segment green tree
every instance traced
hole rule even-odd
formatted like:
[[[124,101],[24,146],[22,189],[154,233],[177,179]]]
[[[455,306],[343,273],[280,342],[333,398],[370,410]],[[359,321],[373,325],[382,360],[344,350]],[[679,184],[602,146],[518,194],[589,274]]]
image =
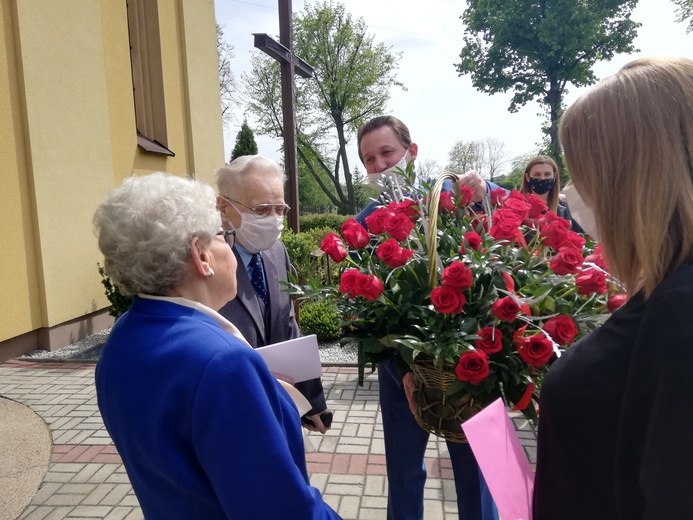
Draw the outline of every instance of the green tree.
[[[591,68],[599,60],[609,60],[617,53],[630,53],[635,50],[632,44],[640,24],[629,18],[638,0],[468,0],[462,19],[466,27],[463,38],[465,43],[460,55],[461,60],[457,67],[459,75],[470,74],[473,86],[479,90],[492,94],[512,90],[514,94],[508,110],[514,112],[531,100],[537,100],[548,109],[550,123],[548,129],[553,156],[562,168],[562,157],[557,124],[564,106],[563,100],[568,82],[578,87],[592,84],[597,80]]]
[[[327,2],[308,5],[293,18],[294,51],[314,68],[313,78],[304,80],[296,78],[296,97],[295,101],[299,166],[309,172],[332,203],[342,214],[353,214],[357,206],[352,170],[347,154],[347,146],[354,136],[356,128],[366,119],[382,113],[389,99],[391,86],[404,87],[396,78],[399,57],[383,44],[375,43],[362,18],[355,20],[346,11],[344,5]],[[252,71],[242,76],[250,110],[260,123],[257,132],[278,137],[283,136],[279,72],[278,63],[262,54],[251,57]]]
[[[234,56],[234,49],[233,45],[226,43],[224,39],[222,27],[217,22],[216,27],[217,35],[218,67],[220,90],[222,122],[227,127],[232,118],[232,106],[238,104],[237,96],[238,92],[236,81],[231,69],[231,61]]]
[[[447,170],[454,173],[461,175],[470,170],[476,170],[481,176],[485,161],[485,144],[481,141],[457,141],[448,155],[448,161]]]
[[[688,20],[689,24],[686,30],[687,33],[693,32],[693,0],[672,0],[677,7],[676,14],[676,22],[681,23]]]
[[[258,152],[258,148],[254,138],[254,135],[252,130],[247,123],[245,119],[237,135],[235,145],[232,151],[230,159],[232,161],[240,156],[247,155],[256,155]]]

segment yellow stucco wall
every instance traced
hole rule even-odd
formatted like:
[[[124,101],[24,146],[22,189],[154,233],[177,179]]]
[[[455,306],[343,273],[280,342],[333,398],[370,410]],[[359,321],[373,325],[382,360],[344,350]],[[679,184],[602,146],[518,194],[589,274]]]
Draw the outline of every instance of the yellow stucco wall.
[[[0,51],[0,129],[4,141],[0,151],[0,217],[0,234],[6,249],[0,257],[0,342],[42,327],[53,327],[108,306],[96,267],[101,258],[92,229],[92,214],[105,193],[132,173],[146,173],[157,170],[180,174],[191,173],[212,182],[212,171],[224,161],[218,84],[213,0],[159,0],[168,146],[177,156],[171,157],[147,154],[137,147],[125,0],[0,0],[0,16],[4,51]]]
[[[23,136],[25,129],[25,122],[22,117],[22,105],[20,79],[17,73],[15,34],[13,28],[13,0],[0,0],[0,14],[2,37],[0,48],[0,134],[4,143],[0,147],[0,222],[0,241],[4,245],[0,260],[0,339],[12,337],[41,326],[40,301],[34,242],[34,211],[31,182],[27,174],[26,155]]]

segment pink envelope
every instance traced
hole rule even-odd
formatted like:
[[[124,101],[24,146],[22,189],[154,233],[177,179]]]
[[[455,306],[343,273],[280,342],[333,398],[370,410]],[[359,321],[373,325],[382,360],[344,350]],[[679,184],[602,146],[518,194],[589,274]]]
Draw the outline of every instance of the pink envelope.
[[[466,421],[462,426],[502,519],[507,520],[532,520],[532,498],[534,482],[534,475],[521,445],[513,424],[501,399],[497,399],[472,418]]]

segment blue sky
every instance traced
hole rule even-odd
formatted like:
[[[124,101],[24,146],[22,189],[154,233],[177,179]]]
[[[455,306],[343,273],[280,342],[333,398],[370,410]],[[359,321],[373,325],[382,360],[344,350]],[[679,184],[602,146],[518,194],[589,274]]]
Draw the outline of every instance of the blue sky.
[[[427,0],[423,11],[420,0],[342,0],[353,17],[363,17],[376,42],[383,42],[394,52],[402,52],[398,76],[408,91],[393,88],[388,112],[400,118],[409,126],[413,139],[419,146],[419,160],[435,160],[442,167],[447,161],[448,152],[457,141],[494,137],[504,141],[511,157],[534,151],[541,138],[542,108],[536,103],[530,103],[515,113],[508,112],[510,94],[487,95],[474,90],[469,77],[459,77],[454,66],[462,47],[463,24],[459,18],[467,3],[459,0]],[[693,56],[693,33],[686,34],[686,24],[675,23],[675,6],[667,0],[640,0],[632,18],[643,24],[634,43],[639,52],[629,55],[619,55],[609,62],[597,63],[594,69],[598,77],[608,76],[624,64],[637,57],[657,55]],[[232,69],[240,86],[240,74],[248,70],[250,53],[254,52],[252,33],[257,32],[278,35],[279,29],[277,0],[215,0],[217,21],[224,27],[225,39],[235,47]],[[225,132],[225,154],[228,159],[243,118],[243,106],[235,109],[236,118]],[[259,152],[280,161],[279,144],[276,140],[256,135]],[[586,89],[570,88],[566,100],[568,104]],[[349,152],[351,165],[359,164],[354,145]],[[293,0],[293,12],[303,9],[304,0]]]

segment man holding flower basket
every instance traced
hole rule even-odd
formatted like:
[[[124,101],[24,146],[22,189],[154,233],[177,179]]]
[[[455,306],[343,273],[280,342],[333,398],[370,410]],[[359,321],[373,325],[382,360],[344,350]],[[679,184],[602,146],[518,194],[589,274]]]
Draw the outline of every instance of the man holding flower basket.
[[[599,326],[607,312],[607,292],[619,287],[609,279],[601,256],[592,241],[570,230],[570,223],[551,212],[537,195],[493,189],[474,172],[460,177],[445,175],[432,186],[415,177],[412,162],[418,150],[405,126],[394,117],[378,117],[363,125],[358,132],[359,152],[366,167],[371,185],[383,191],[382,197],[341,227],[342,237],[329,233],[320,246],[334,261],[342,263],[339,288],[319,289],[320,295],[332,295],[346,320],[348,335],[360,340],[360,362],[377,360],[388,475],[388,519],[421,519],[423,515],[423,491],[426,475],[423,459],[430,432],[446,439],[454,471],[460,519],[496,518],[495,508],[460,424],[497,398],[535,422],[538,393],[549,365],[574,341]]]
[[[400,242],[408,238],[414,227],[411,217],[418,215],[417,200],[406,198],[408,182],[401,175],[416,158],[418,147],[412,142],[408,128],[398,119],[388,115],[372,119],[363,125],[358,132],[359,155],[367,170],[370,186],[382,192],[393,190],[390,196],[400,211],[392,215],[379,201],[373,202],[342,230],[346,240],[353,249],[360,249],[371,244],[370,234],[386,234],[389,238],[378,245],[375,254],[385,266],[395,269],[405,265],[415,252],[400,246]],[[423,493],[426,477],[426,470],[423,461],[429,433],[421,428],[413,415],[414,374],[395,348],[382,349],[371,359],[379,360],[378,375],[388,478],[388,519],[421,519],[423,515]],[[460,518],[492,519],[497,517],[493,503],[480,475],[476,461],[468,444],[447,442],[454,473]],[[352,294],[362,293],[368,301],[381,289],[380,279],[372,275],[367,280],[356,270],[346,270],[342,276],[340,289],[347,290],[353,282]],[[468,174],[466,182],[474,186],[480,200],[487,190],[487,184],[476,173]]]

